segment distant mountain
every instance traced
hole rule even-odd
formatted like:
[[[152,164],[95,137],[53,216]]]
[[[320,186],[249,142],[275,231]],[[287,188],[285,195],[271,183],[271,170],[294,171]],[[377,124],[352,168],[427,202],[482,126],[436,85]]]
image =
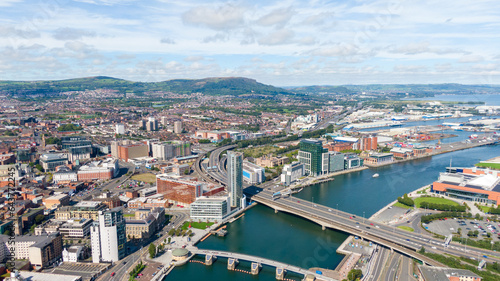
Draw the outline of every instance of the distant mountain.
[[[122,93],[127,93],[132,92],[138,94],[145,94],[160,91],[184,94],[199,92],[208,95],[231,95],[235,96],[246,95],[276,95],[280,94],[289,95],[293,93],[284,89],[260,83],[252,79],[238,77],[216,78],[209,78],[193,80],[187,79],[180,79],[157,82],[136,82],[104,76],[96,76],[98,77],[81,78],[64,80],[48,81],[0,81],[0,93],[21,97],[38,96],[48,96],[70,91],[79,91],[101,89],[107,89],[116,90]]]
[[[343,86],[305,86],[301,87],[297,87],[289,88],[294,91],[294,92],[306,94],[352,94],[356,93],[356,92],[347,88]]]

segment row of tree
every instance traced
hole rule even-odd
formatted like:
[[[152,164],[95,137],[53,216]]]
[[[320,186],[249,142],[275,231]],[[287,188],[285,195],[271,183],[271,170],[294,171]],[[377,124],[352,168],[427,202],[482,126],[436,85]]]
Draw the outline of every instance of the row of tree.
[[[414,206],[414,200],[410,198],[409,197],[407,194],[404,194],[403,197],[398,197],[397,200],[398,202],[407,206]]]

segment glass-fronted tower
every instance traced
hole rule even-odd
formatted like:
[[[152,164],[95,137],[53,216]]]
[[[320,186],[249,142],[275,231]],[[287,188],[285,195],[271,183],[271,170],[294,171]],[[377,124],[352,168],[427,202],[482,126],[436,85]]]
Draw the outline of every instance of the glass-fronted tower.
[[[243,196],[243,153],[237,152],[228,151],[227,154],[228,191],[231,197],[230,202],[231,207],[238,208],[242,207],[241,204],[241,200]]]
[[[306,140],[301,140],[299,146],[298,160],[305,165],[305,173],[308,175],[312,175],[316,176],[322,173],[322,154],[328,151],[327,149],[323,148],[321,140],[315,140],[308,139]]]

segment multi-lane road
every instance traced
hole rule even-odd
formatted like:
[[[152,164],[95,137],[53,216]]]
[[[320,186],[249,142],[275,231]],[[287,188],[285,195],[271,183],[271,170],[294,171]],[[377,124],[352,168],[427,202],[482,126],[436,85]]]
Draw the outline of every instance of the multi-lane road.
[[[433,238],[423,235],[410,232],[355,216],[348,213],[291,196],[272,200],[272,190],[266,190],[253,186],[245,189],[247,196],[271,207],[276,207],[303,217],[312,219],[319,223],[323,223],[336,226],[340,229],[348,232],[368,239],[372,238],[375,243],[379,240],[387,241],[387,244],[392,243],[414,251],[421,249],[423,247],[428,251],[440,253],[445,253],[457,256],[471,257],[487,255],[490,262],[495,261],[500,262],[500,254],[496,252],[488,250],[475,248],[470,248],[466,251],[464,247],[452,242],[448,247],[444,247],[444,241],[439,239]],[[418,256],[410,251],[411,255]]]

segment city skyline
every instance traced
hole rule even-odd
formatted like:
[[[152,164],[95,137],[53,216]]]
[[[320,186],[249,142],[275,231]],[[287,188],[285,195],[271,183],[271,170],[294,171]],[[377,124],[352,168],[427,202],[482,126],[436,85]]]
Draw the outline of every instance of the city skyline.
[[[347,1],[316,1],[254,2],[246,1],[228,2],[220,1],[202,2],[85,0],[75,1],[54,1],[35,4],[20,0],[0,1],[2,8],[0,26],[0,72],[3,80],[52,80],[103,75],[136,81],[161,81],[179,78],[195,79],[209,77],[241,76],[255,79],[263,83],[279,86],[359,84],[382,83],[435,83],[458,82],[466,84],[498,84],[500,73],[500,55],[495,34],[500,22],[498,3],[493,1],[474,2],[452,1],[410,3],[406,1],[366,1],[360,4]]]

